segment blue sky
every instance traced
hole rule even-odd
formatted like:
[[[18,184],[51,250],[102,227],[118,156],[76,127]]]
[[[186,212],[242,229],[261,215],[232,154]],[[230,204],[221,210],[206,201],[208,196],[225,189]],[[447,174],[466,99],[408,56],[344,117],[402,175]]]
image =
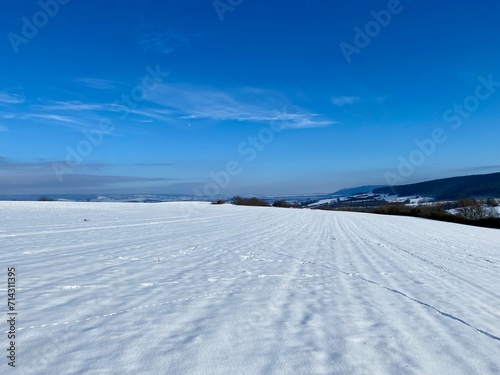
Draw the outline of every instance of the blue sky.
[[[256,0],[111,1],[45,0],[6,2],[1,6],[0,81],[0,194],[96,193],[267,194],[282,194],[331,192],[341,188],[367,184],[408,183],[434,178],[499,171],[500,48],[499,4],[493,1],[444,3],[422,0],[337,2],[317,0],[264,1]]]

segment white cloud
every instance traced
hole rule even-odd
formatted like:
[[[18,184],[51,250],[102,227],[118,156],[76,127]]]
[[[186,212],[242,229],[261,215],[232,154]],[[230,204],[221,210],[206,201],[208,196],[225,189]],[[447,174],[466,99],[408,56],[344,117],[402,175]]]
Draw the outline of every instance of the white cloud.
[[[80,131],[84,128],[93,127],[99,119],[99,115],[92,114],[88,116],[83,116],[83,111],[99,108],[102,106],[100,105],[88,104],[76,102],[50,102],[50,101],[40,105],[32,105],[27,109],[23,108],[22,110],[0,114],[0,118],[7,120],[27,120],[38,121],[42,120],[47,123],[58,123],[63,126],[74,130]]]
[[[95,122],[99,117],[98,112],[105,112],[111,114],[110,118],[114,118],[117,114],[128,114],[144,118],[149,121],[152,119],[165,122],[172,119],[168,116],[174,114],[173,111],[162,108],[147,108],[143,103],[135,109],[123,105],[112,103],[86,103],[79,101],[71,101],[67,102],[61,101],[49,101],[45,103],[31,106],[37,113],[25,115],[23,118],[43,118],[66,122],[81,123],[81,121],[86,121]],[[47,114],[43,112],[49,112],[52,114]],[[52,113],[58,113],[56,116]],[[74,120],[78,117],[78,121]]]
[[[145,100],[136,108],[129,108],[124,105],[112,103],[93,103],[78,101],[45,101],[35,105],[31,105],[28,111],[16,114],[9,113],[4,115],[11,119],[40,119],[58,122],[76,130],[95,124],[98,119],[112,113],[111,119],[119,115],[129,114],[129,121],[148,122],[157,121],[170,124],[180,121],[185,122],[196,120],[230,121],[262,123],[278,122],[286,128],[292,129],[325,127],[337,123],[320,115],[294,105],[283,95],[276,91],[247,87],[236,90],[229,90],[225,91],[209,87],[202,87],[184,84],[163,84],[150,91],[145,91]]]
[[[33,105],[32,108],[37,110],[58,111],[92,111],[109,110],[113,110],[113,105],[109,104],[87,103],[83,103],[79,101],[61,102],[63,101],[50,101],[46,104],[40,105]]]
[[[4,92],[0,92],[0,103],[11,104],[21,104],[25,102],[25,98],[22,96],[15,94],[11,94]]]
[[[332,97],[331,101],[334,105],[339,106],[343,106],[352,104],[360,101],[361,99],[360,97],[356,96],[341,96],[339,97]]]
[[[182,84],[165,84],[147,94],[147,100],[170,109],[174,110],[179,118],[188,119],[204,119],[220,121],[265,122],[280,121],[288,128],[305,128],[324,127],[336,123],[326,119],[321,119],[320,115],[293,106],[281,95],[273,91],[257,89],[250,90],[246,88],[239,91],[227,92],[211,88],[193,86]],[[281,112],[277,109],[287,107],[287,110]]]
[[[130,113],[136,115],[148,118],[149,120],[141,121],[143,122],[147,121],[148,122],[153,122],[150,119],[154,119],[162,121],[168,121],[171,119],[168,117],[164,115],[170,115],[174,112],[165,110],[157,109],[146,108],[142,110],[134,109],[130,109]]]
[[[65,116],[56,115],[48,114],[27,114],[23,116],[26,118],[37,118],[51,120],[69,123],[78,124],[80,123],[76,120],[72,118]]]
[[[80,113],[74,115],[76,116],[69,116],[64,113],[54,113],[54,111],[50,110],[46,113],[38,108],[35,113],[28,110],[24,110],[17,113],[8,113],[0,116],[0,117],[10,121],[15,120],[20,120],[24,121],[29,120],[38,122],[42,121],[49,124],[56,124],[73,130],[80,131],[85,128],[95,126],[95,121],[89,121],[83,118]]]

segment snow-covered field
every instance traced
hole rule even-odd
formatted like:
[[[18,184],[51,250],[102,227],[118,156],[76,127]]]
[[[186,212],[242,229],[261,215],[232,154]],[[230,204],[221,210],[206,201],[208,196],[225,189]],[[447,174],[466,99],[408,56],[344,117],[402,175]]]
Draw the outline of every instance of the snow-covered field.
[[[16,267],[17,306],[16,369],[9,368],[4,354],[0,374],[414,374],[500,374],[500,231],[406,217],[377,216],[368,214],[189,203],[132,204],[114,203],[0,202],[0,256],[3,275],[0,287],[3,291],[1,348],[7,349],[7,267]]]

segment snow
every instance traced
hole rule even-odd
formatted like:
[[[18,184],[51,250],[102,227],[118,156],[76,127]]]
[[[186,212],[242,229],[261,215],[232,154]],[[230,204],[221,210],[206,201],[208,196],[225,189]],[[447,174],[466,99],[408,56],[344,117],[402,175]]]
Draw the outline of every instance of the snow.
[[[330,198],[326,199],[322,199],[316,202],[309,204],[308,207],[311,207],[323,205],[332,203],[337,201],[337,198]]]
[[[500,218],[500,206],[495,207],[487,206],[482,206],[485,207],[487,209],[492,211],[492,213],[498,215]]]
[[[366,193],[357,194],[350,196],[340,196],[326,199],[322,199],[314,203],[308,204],[308,207],[313,207],[332,204],[338,201],[342,202],[354,200],[359,201],[363,200],[368,201],[376,200],[374,201],[384,201],[388,203],[405,203],[409,206],[413,206],[433,204],[434,199],[429,197],[422,197],[417,195],[409,196],[403,196],[382,194]]]
[[[343,202],[351,200],[353,198],[370,200],[373,199],[378,200],[378,197],[376,196],[372,193],[367,193],[365,194],[358,194],[351,196],[338,196],[331,198],[326,199],[322,199],[316,202],[309,204],[308,207],[312,207],[324,205],[327,205],[338,202]]]
[[[500,374],[500,231],[407,217],[393,217],[357,213],[220,205],[191,202],[147,204],[50,202],[0,202],[0,257],[5,275],[0,287],[6,293],[8,267],[16,267],[18,309],[16,374]],[[1,373],[8,373],[4,355]],[[7,339],[5,333],[0,341],[6,349]]]
[[[425,204],[431,204],[435,201],[433,198],[429,197],[423,197],[416,195],[409,196],[389,195],[382,195],[382,199],[386,200],[387,202],[396,203],[404,203],[408,201],[407,205],[414,206]]]

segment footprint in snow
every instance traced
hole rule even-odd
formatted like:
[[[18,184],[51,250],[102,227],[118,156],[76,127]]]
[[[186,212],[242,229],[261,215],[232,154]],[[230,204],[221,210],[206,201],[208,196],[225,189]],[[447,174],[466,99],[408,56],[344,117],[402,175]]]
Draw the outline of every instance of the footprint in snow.
[[[258,275],[259,278],[263,278],[274,277],[282,277],[285,275]]]
[[[220,281],[224,281],[235,280],[235,278],[210,278],[206,280],[210,282],[211,282],[211,283]]]

